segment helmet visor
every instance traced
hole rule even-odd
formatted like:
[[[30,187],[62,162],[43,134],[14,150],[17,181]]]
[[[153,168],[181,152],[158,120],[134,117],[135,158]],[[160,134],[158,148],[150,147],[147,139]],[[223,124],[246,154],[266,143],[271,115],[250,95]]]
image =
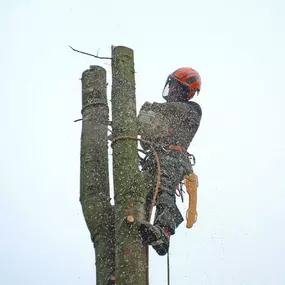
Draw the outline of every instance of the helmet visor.
[[[171,79],[172,78],[168,77],[165,84],[162,94],[162,97],[166,99],[169,94]]]
[[[171,102],[173,99],[177,99],[174,101],[182,101],[186,100],[187,94],[188,96],[189,89],[188,87],[177,80],[171,76],[169,76],[165,84],[162,94],[163,98],[168,101],[169,100],[171,96]]]

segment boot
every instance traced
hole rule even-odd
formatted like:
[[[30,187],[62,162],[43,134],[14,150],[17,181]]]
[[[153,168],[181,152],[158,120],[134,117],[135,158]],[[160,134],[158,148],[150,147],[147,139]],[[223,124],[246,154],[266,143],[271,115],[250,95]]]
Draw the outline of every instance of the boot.
[[[146,244],[151,245],[156,251],[159,255],[164,255],[169,251],[170,232],[168,228],[163,228],[157,225],[153,225],[145,221],[141,223],[140,230],[141,236],[143,240],[143,243]]]

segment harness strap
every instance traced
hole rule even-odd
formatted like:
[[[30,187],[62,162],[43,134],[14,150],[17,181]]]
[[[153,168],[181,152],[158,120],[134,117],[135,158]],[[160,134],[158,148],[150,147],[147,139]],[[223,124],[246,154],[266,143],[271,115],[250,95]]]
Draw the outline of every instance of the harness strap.
[[[169,144],[168,149],[172,150],[176,150],[180,152],[186,151],[180,146],[174,145],[170,145]]]

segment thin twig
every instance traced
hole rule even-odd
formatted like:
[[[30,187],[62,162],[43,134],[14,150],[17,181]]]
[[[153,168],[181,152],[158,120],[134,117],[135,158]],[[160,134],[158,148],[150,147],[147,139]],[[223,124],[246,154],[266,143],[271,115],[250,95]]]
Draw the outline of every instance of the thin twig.
[[[82,119],[76,119],[78,120],[74,120],[74,124],[75,123],[79,121],[82,121]]]
[[[109,57],[103,57],[97,56],[93,54],[88,53],[74,49],[73,47],[69,46],[72,50],[86,55],[94,57],[100,59],[113,59]]]

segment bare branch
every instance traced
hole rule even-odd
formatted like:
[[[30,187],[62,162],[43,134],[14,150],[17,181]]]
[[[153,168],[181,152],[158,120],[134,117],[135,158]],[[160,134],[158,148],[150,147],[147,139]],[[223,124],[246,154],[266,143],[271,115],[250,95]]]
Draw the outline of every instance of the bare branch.
[[[79,121],[82,121],[82,119],[76,119],[78,120],[74,120],[74,124],[75,123]]]
[[[111,59],[113,58],[107,57],[101,57],[97,55],[92,54],[77,50],[70,46],[69,46],[73,51],[78,52],[82,54],[83,54],[94,57],[100,59]]]

